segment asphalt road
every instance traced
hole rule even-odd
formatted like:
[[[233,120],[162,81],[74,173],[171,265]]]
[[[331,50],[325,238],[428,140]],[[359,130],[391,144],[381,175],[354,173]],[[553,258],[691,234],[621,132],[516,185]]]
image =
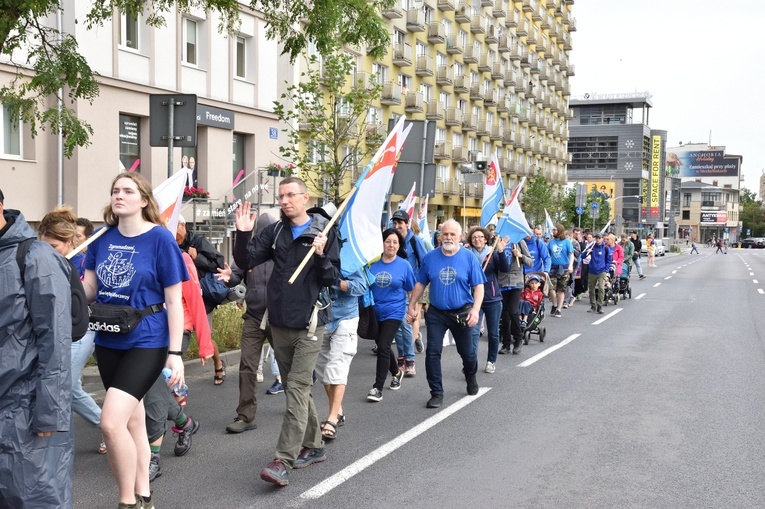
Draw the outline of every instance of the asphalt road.
[[[563,319],[548,317],[546,343],[534,340],[518,355],[500,355],[495,375],[479,373],[480,395],[468,398],[456,349],[444,349],[445,402],[439,411],[424,408],[429,396],[422,355],[418,355],[418,377],[404,380],[401,391],[384,390],[384,401],[372,404],[364,399],[374,379],[374,357],[370,352],[371,342],[361,340],[352,368],[344,406],[348,424],[339,429],[338,439],[327,445],[328,461],[290,474],[290,486],[280,489],[259,480],[259,472],[272,457],[284,408],[283,395],[266,396],[269,378],[259,387],[258,430],[227,436],[224,428],[235,416],[237,397],[237,369],[229,365],[227,381],[219,388],[212,385],[212,367],[188,366],[190,393],[188,412],[202,423],[189,454],[179,459],[172,454],[174,439],[168,432],[162,452],[162,476],[152,484],[157,509],[310,507],[315,508],[436,508],[469,507],[567,508],[732,508],[765,507],[764,381],[765,293],[765,250],[730,250],[729,255],[714,255],[714,250],[702,248],[701,255],[670,255],[657,259],[658,268],[646,268],[647,280],[632,279],[633,298],[607,307],[603,316],[589,314],[584,300],[564,312]],[[105,458],[95,452],[101,434],[76,416],[75,494],[78,508],[115,507],[118,495]],[[320,386],[313,391],[321,414],[327,410],[326,397]],[[481,369],[485,362],[487,345],[483,339],[478,350]]]

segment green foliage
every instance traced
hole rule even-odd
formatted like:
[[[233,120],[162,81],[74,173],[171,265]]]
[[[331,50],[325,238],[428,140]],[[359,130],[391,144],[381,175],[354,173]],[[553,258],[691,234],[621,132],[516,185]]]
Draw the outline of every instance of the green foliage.
[[[383,139],[380,130],[367,129],[367,117],[370,104],[379,97],[381,88],[379,84],[372,82],[366,83],[354,71],[353,59],[339,50],[319,59],[314,56],[307,60],[307,70],[302,73],[298,84],[289,86],[279,101],[275,102],[274,111],[287,127],[283,130],[288,136],[289,144],[279,147],[282,157],[297,164],[309,188],[324,195],[326,199],[338,205],[343,197],[343,185],[350,171],[356,168],[372,155]]]
[[[765,236],[765,211],[761,200],[756,200],[756,196],[754,192],[744,188],[741,193],[740,198],[743,210],[740,216],[742,223],[742,229],[744,233],[741,238],[752,237],[761,237]],[[751,229],[751,235],[746,235],[745,233],[747,229]]]
[[[527,178],[521,193],[521,207],[525,214],[528,222],[532,228],[539,224],[544,225],[545,219],[545,208],[552,215],[554,211],[551,211],[554,202],[553,197],[553,188],[549,180],[540,173],[533,177]]]

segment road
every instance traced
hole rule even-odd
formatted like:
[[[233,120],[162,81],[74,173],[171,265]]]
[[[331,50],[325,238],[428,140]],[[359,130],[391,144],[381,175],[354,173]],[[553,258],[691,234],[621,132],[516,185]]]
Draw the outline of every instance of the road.
[[[418,377],[404,380],[401,391],[384,390],[384,401],[372,404],[364,399],[375,375],[371,343],[362,339],[353,365],[344,407],[349,423],[339,429],[337,440],[327,446],[329,461],[290,474],[290,486],[280,489],[259,480],[259,472],[272,457],[284,408],[283,395],[265,396],[268,380],[259,388],[258,430],[228,436],[223,428],[234,418],[237,398],[237,369],[228,367],[228,379],[220,388],[212,385],[212,368],[189,367],[190,414],[202,423],[189,454],[179,459],[172,454],[173,438],[168,433],[162,452],[162,475],[153,485],[157,509],[310,507],[315,508],[427,508],[480,507],[557,508],[702,508],[765,507],[765,491],[762,486],[765,463],[765,384],[763,380],[765,323],[765,250],[730,250],[729,255],[713,255],[714,250],[702,248],[701,255],[670,255],[657,259],[658,268],[646,268],[647,280],[632,279],[633,299],[606,307],[606,316],[590,315],[583,300],[565,312],[562,319],[548,317],[546,343],[533,341],[518,355],[500,355],[495,375],[479,373],[480,395],[468,398],[455,348],[444,349],[445,402],[439,411],[424,408],[429,395],[424,370],[424,355],[418,355]],[[114,507],[118,495],[105,458],[95,453],[100,434],[76,416],[75,494],[78,508]],[[320,412],[326,412],[326,398],[320,386],[313,390]],[[482,339],[479,349],[481,368],[485,362],[487,343]]]

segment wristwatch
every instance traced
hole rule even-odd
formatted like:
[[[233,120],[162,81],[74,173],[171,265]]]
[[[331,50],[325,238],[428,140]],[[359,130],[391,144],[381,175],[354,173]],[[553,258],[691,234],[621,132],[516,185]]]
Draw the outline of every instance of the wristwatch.
[[[180,351],[168,351],[168,355],[176,355],[181,356],[184,354]]]

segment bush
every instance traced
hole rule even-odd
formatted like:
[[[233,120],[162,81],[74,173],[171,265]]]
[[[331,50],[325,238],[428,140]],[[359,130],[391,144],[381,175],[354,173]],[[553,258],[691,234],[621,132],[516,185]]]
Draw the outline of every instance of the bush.
[[[234,303],[228,303],[217,307],[213,313],[213,339],[217,344],[221,353],[226,351],[239,349],[243,322],[244,307]],[[185,357],[187,360],[198,358],[198,344],[193,336]]]

